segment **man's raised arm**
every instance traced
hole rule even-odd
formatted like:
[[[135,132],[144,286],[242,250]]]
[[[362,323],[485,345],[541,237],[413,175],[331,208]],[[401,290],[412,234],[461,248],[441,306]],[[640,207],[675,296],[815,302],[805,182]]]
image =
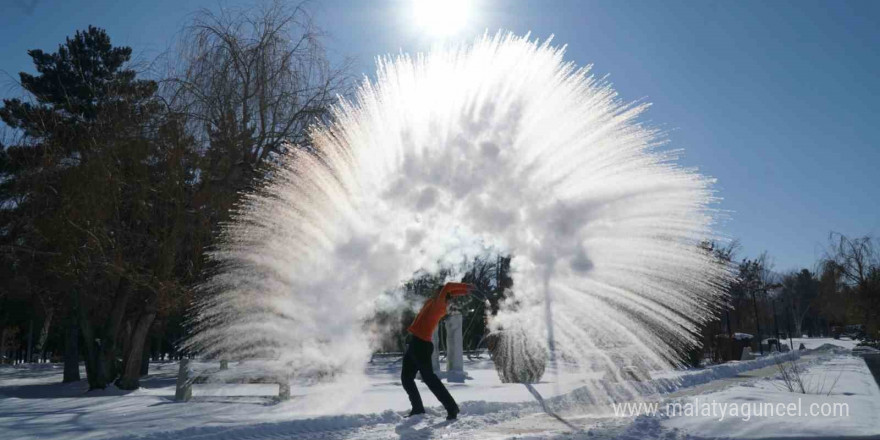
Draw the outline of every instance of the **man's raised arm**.
[[[441,295],[447,294],[451,296],[460,296],[467,295],[474,286],[468,283],[448,282],[443,287],[441,291]]]

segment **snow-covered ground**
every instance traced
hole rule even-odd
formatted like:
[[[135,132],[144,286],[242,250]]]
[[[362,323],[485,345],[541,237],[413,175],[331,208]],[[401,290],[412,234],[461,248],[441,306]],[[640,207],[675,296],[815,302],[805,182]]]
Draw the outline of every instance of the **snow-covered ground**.
[[[826,338],[792,338],[792,344],[795,350],[803,343],[806,349],[814,349],[826,344],[833,345],[848,349],[854,348],[858,343],[858,342],[845,337],[840,339]],[[788,343],[789,339],[785,339],[780,342]]]
[[[765,438],[770,432],[772,437],[815,438],[858,436],[869,434],[880,434],[880,391],[862,359],[849,356],[841,356],[828,353],[824,358],[812,359],[816,363],[808,369],[804,378],[807,394],[790,392],[780,380],[761,380],[743,383],[719,391],[677,399],[681,403],[703,402],[706,413],[693,416],[672,416],[668,413],[661,424],[664,428],[677,429],[702,437]],[[712,409],[706,408],[705,404],[715,404],[715,414],[711,414]]]
[[[427,416],[403,419],[409,403],[399,384],[399,363],[390,359],[372,364],[365,375],[331,385],[291,388],[292,400],[278,403],[270,397],[277,394],[277,384],[236,385],[195,384],[193,401],[182,403],[173,402],[178,363],[156,363],[138,391],[124,392],[113,388],[85,393],[85,382],[61,385],[61,365],[0,367],[0,439],[241,439],[344,438],[367,439],[404,438],[453,438],[476,439],[509,438],[679,438],[691,437],[768,438],[815,438],[880,437],[880,392],[862,359],[848,355],[853,341],[826,339],[794,339],[795,348],[802,342],[811,350],[800,358],[814,393],[803,395],[784,390],[774,360],[760,359],[665,375],[679,382],[663,395],[648,397],[643,403],[657,403],[657,412],[631,411],[606,405],[592,405],[579,398],[578,388],[597,377],[560,374],[560,383],[542,383],[535,386],[565,422],[545,414],[524,385],[501,384],[489,360],[477,360],[466,363],[467,373],[475,379],[448,387],[463,409],[459,420],[448,424],[441,406],[433,406]],[[801,412],[809,412],[811,404],[847,404],[848,415],[829,417],[804,415],[772,417],[752,411],[747,421],[743,414],[729,415],[734,403],[739,409],[755,403],[796,404],[800,398]],[[670,415],[668,405],[697,408],[700,403],[715,403],[716,413],[724,404],[727,411],[722,421],[719,414]],[[418,385],[427,405],[438,405],[423,384]],[[819,348],[826,344],[836,345],[838,349]]]

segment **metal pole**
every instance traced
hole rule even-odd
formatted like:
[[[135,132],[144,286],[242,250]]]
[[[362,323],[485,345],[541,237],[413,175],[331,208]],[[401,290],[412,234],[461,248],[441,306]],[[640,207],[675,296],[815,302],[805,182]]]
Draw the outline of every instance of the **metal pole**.
[[[789,313],[785,314],[787,315],[787,329],[789,337],[790,347],[793,352],[792,330],[791,327],[791,314],[792,310],[790,307]]]
[[[771,299],[771,304],[774,317],[774,322],[776,337],[777,351],[781,351],[779,340],[780,340],[779,333],[778,323],[776,310],[775,309],[775,304],[776,300],[774,298],[772,301]]]
[[[760,327],[760,322],[758,312],[756,296],[755,291],[757,289],[751,289],[753,299],[754,313],[756,321],[756,330],[758,341],[759,349],[762,356],[764,354],[762,340],[761,332]]]
[[[728,304],[725,311],[727,319],[728,341],[729,360],[735,360],[733,355],[734,353],[734,334],[732,330],[732,326],[731,322],[730,313],[729,314],[730,308]]]
[[[546,320],[549,355],[549,366],[553,369],[554,379],[554,392],[557,396],[560,394],[559,385],[559,370],[556,362],[555,345],[555,341],[553,325],[552,308],[552,294],[549,285],[549,273],[545,275],[544,283],[545,293],[545,306]]]

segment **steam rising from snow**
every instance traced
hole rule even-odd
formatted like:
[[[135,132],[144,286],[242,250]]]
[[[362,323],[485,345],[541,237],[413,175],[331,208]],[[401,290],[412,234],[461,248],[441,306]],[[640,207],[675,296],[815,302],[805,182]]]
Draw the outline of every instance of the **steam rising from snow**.
[[[678,361],[677,351],[694,342],[693,328],[712,314],[720,294],[717,283],[729,274],[697,246],[700,241],[712,237],[711,180],[672,163],[673,156],[654,149],[664,142],[659,133],[636,120],[649,105],[622,103],[608,83],[563,60],[563,48],[502,34],[478,39],[472,46],[380,60],[377,81],[363,83],[354,100],[337,106],[333,124],[312,129],[313,149],[296,149],[286,155],[260,192],[248,196],[213,256],[220,269],[204,288],[213,293],[198,305],[194,336],[184,344],[209,356],[267,358],[288,374],[303,377],[358,370],[369,357],[371,337],[362,324],[381,292],[396,288],[418,270],[456,264],[491,247],[513,255],[513,298],[490,323],[493,328],[516,329],[529,337],[528,346],[547,351],[547,316],[551,316],[555,355],[563,368],[612,370],[621,365],[668,366]]]

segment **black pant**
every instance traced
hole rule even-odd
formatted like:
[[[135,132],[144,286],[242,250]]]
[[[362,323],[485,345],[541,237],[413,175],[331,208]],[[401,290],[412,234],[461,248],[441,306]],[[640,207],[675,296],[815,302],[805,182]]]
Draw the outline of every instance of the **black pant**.
[[[433,344],[411,335],[410,340],[404,356],[401,375],[402,384],[408,395],[414,412],[424,412],[424,407],[415,382],[416,375],[419,371],[424,382],[443,405],[447,411],[458,409],[456,402],[432,369],[431,356],[433,349]]]

